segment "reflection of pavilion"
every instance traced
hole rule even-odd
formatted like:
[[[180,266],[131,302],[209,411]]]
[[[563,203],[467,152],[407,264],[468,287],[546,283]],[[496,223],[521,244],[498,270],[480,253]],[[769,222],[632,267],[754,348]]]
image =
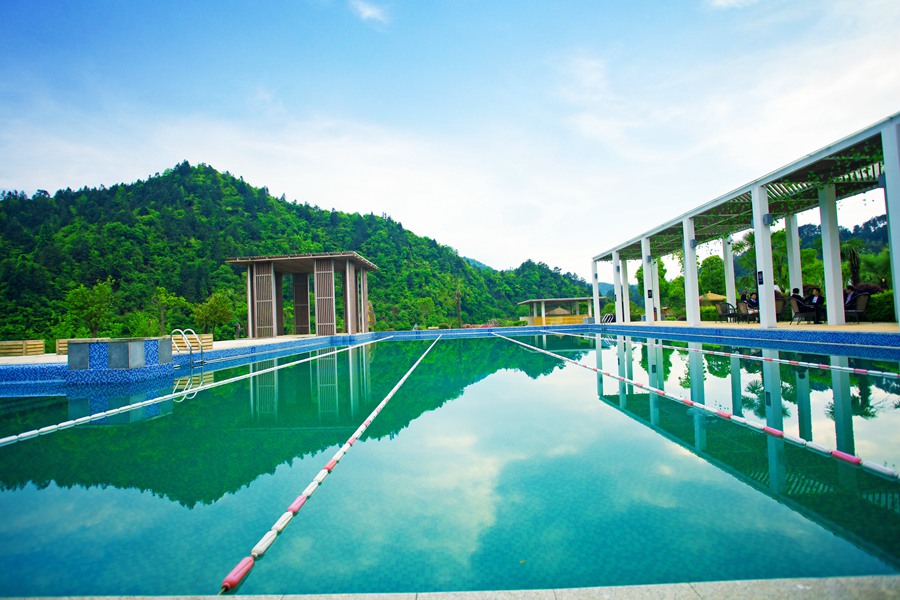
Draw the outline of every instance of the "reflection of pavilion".
[[[324,427],[357,427],[360,414],[369,404],[371,399],[371,387],[369,369],[372,349],[368,346],[350,348],[344,352],[321,356],[332,352],[335,348],[325,348],[313,352],[321,355],[312,361],[284,369],[275,370],[252,377],[250,389],[250,412],[254,424],[302,429],[318,429]],[[256,362],[250,365],[250,372],[254,373],[275,367],[280,361],[287,362],[294,357]]]
[[[367,272],[378,269],[375,265],[355,252],[328,253],[230,258],[226,262],[247,267],[248,315],[248,333],[251,338],[283,336],[284,326],[282,287],[284,274],[291,274],[294,303],[294,333],[299,334],[311,334],[310,290],[314,293],[313,305],[316,327],[315,334],[322,336],[337,334],[336,295],[338,281],[343,289],[344,331],[351,334],[368,332],[368,293]],[[313,276],[313,288],[310,287],[310,276]]]
[[[636,393],[634,386],[598,375],[598,393],[601,400],[755,488],[894,566],[900,566],[900,485],[896,482],[803,447],[720,418],[702,409],[691,409],[652,393]],[[854,454],[849,373],[832,371],[837,449]],[[764,361],[762,373],[764,387],[766,425],[783,430],[781,373],[778,364]],[[800,437],[812,441],[809,377],[805,370],[795,370]],[[705,405],[702,354],[691,352],[688,359],[691,382],[691,400]],[[662,347],[649,347],[648,368],[651,386],[664,390]],[[631,340],[620,336],[617,349],[620,375],[633,380]],[[739,358],[732,358],[732,413],[742,415]],[[834,357],[831,364],[846,366],[847,357]],[[763,350],[763,357],[779,358],[776,350]],[[618,384],[618,391],[606,389]],[[598,368],[602,359],[598,353]]]

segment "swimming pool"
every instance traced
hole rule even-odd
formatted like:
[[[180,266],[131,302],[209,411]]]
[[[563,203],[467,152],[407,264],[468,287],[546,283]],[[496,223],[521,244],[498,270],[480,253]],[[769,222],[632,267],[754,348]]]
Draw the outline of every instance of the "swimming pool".
[[[760,430],[763,425],[789,436],[807,436],[817,446],[893,469],[900,455],[898,379],[871,372],[897,372],[897,357],[868,360],[639,338],[601,337],[581,335],[537,335],[500,339],[440,339],[261,558],[239,588],[241,594],[355,593],[554,588],[713,580],[897,573],[900,561],[900,482],[818,450]],[[9,596],[214,594],[225,576],[249,552],[434,342],[385,340],[355,348],[326,349],[198,375],[196,383],[237,381],[0,448],[0,594]],[[0,438],[171,392],[166,388],[114,399],[95,395],[4,400]],[[695,403],[692,407],[647,388]],[[741,416],[756,427],[721,416]]]

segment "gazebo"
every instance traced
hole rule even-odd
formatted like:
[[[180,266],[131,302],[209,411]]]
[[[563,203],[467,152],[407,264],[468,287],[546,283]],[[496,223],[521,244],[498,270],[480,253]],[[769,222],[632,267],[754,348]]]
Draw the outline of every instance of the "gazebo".
[[[282,334],[284,327],[283,304],[283,275],[291,274],[294,303],[294,331],[298,334],[311,334],[310,276],[313,276],[315,335],[328,336],[337,334],[336,303],[336,275],[340,275],[343,285],[343,297],[345,332],[351,334],[368,332],[368,298],[367,273],[378,269],[375,265],[357,253],[351,251],[344,252],[227,258],[228,263],[247,267],[248,335],[252,338],[275,337]]]
[[[519,318],[526,321],[530,326],[574,324],[582,324],[584,318],[581,313],[580,306],[582,302],[586,302],[588,306],[587,318],[593,317],[591,301],[593,297],[579,297],[577,298],[554,298],[532,299],[517,303],[519,306],[526,305],[529,309],[529,316]],[[547,310],[548,305],[555,308]]]

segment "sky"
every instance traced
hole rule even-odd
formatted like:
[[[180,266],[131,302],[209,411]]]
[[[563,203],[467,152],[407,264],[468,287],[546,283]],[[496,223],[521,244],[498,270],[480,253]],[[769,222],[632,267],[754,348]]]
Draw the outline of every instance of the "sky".
[[[0,189],[27,192],[140,181],[186,160],[229,172],[277,196],[339,211],[389,215],[408,229],[497,269],[513,268],[530,258],[590,280],[591,257],[780,167],[900,111],[900,2],[893,0],[677,0],[670,1],[346,0],[196,1],[0,0]],[[874,192],[863,200],[843,201],[838,221],[849,226],[884,212],[883,197]]]

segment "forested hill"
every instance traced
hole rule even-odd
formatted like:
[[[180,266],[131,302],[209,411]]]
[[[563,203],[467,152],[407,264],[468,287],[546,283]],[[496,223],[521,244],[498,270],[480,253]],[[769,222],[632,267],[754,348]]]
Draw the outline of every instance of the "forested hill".
[[[112,283],[114,307],[98,333],[109,335],[157,335],[163,306],[169,308],[166,328],[198,325],[194,307],[214,296],[227,299],[236,312],[221,332],[232,331],[235,322],[246,320],[244,271],[224,263],[227,257],[355,250],[380,267],[370,275],[369,290],[379,329],[411,327],[413,323],[457,326],[457,295],[462,323],[483,323],[491,319],[513,318],[522,311],[515,304],[529,298],[589,296],[589,284],[576,276],[529,260],[514,270],[502,271],[474,267],[451,248],[407,230],[390,216],[347,214],[271,197],[266,188],[255,188],[236,177],[204,165],[192,166],[185,162],[147,180],[105,188],[57,191],[53,196],[40,190],[30,198],[19,192],[4,192],[0,205],[0,333],[2,339],[70,337],[85,334],[85,327],[71,317],[77,297],[71,290],[87,291],[108,280]]]

